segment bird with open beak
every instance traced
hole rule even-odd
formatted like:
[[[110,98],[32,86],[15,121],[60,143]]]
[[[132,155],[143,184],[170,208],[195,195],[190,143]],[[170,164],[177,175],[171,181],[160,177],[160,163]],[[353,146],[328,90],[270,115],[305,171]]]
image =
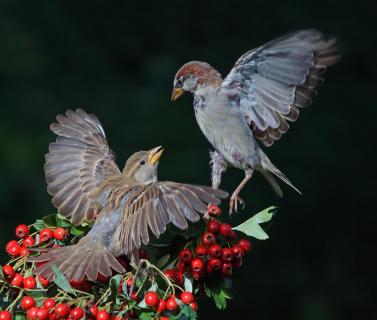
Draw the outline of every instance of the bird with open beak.
[[[289,130],[289,122],[296,122],[301,108],[310,105],[316,93],[316,87],[324,81],[320,75],[326,71],[327,67],[336,63],[339,58],[334,39],[328,40],[317,30],[303,30],[274,40],[247,52],[238,59],[230,73],[223,79],[220,73],[207,63],[196,61],[188,62],[179,69],[174,79],[174,87],[171,99],[175,102],[185,91],[193,93],[195,116],[201,130],[215,150],[211,152],[212,182],[213,188],[218,188],[223,173],[229,165],[245,171],[245,177],[230,197],[230,214],[237,210],[239,203],[245,203],[239,196],[240,191],[251,178],[255,170],[261,172],[271,185],[279,197],[283,194],[275,178],[279,178],[300,193],[300,192],[278,168],[274,166],[258,144],[257,140],[268,147]]]
[[[70,280],[80,280],[85,277],[90,280],[96,280],[98,275],[111,276],[114,270],[120,273],[125,272],[124,267],[115,258],[121,255],[127,255],[135,264],[138,260],[138,249],[143,245],[147,245],[152,235],[157,238],[166,231],[166,227],[170,223],[182,230],[188,229],[188,222],[196,222],[207,213],[207,207],[209,203],[219,204],[221,199],[227,197],[227,193],[204,186],[177,183],[168,181],[158,182],[157,175],[158,164],[163,151],[163,147],[157,147],[147,151],[139,151],[129,157],[122,172],[115,163],[114,154],[108,145],[102,125],[94,115],[89,114],[79,108],[75,111],[68,110],[65,115],[57,115],[57,123],[51,124],[51,130],[58,135],[56,142],[49,145],[49,152],[46,156],[45,171],[48,192],[53,196],[52,203],[64,217],[69,217],[74,225],[78,225],[85,221],[94,221],[93,228],[75,245],[59,248],[49,248],[38,256],[30,257],[31,262],[46,262],[35,271],[42,276],[48,278],[54,276],[50,266],[55,265]]]

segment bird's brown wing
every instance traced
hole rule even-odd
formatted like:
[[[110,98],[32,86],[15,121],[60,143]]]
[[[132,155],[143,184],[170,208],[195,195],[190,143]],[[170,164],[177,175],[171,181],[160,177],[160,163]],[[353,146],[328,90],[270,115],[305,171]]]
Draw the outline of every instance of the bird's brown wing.
[[[311,104],[312,99],[316,94],[315,88],[324,81],[320,76],[324,73],[327,67],[334,64],[340,59],[334,40],[326,40],[322,34],[315,30],[303,30],[274,40],[258,48],[251,50],[240,57],[231,71],[225,79],[222,86],[228,93],[230,101],[240,109],[257,138],[261,140],[266,146],[270,146],[290,129],[287,121],[295,122],[299,114],[299,108],[305,107]]]
[[[166,230],[166,226],[170,223],[183,230],[188,228],[188,221],[195,222],[200,219],[199,214],[205,214],[207,211],[207,204],[219,204],[221,199],[225,198],[229,195],[223,191],[213,189],[209,187],[169,182],[157,182],[148,185],[133,187],[125,204],[123,210],[123,216],[121,224],[122,230],[120,234],[120,238],[125,254],[130,254],[140,247],[142,244],[147,245],[150,239],[149,234],[149,229],[157,239]]]
[[[50,144],[44,167],[46,180],[48,187],[48,191],[53,197],[52,202],[62,215],[66,217],[70,217],[73,224],[79,224],[85,220],[88,221],[93,220],[95,213],[92,206],[92,200],[88,197],[89,193],[96,189],[107,177],[120,174],[120,170],[115,163],[115,157],[111,149],[109,148],[103,128],[96,116],[87,113],[81,109],[77,109],[76,111],[68,110],[65,115],[57,115],[57,123],[51,124],[51,130],[58,135],[56,142]]]

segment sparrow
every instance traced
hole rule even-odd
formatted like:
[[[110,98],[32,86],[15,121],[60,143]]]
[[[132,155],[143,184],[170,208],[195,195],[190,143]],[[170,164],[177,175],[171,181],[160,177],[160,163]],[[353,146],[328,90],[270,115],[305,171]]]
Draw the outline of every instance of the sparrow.
[[[57,115],[57,123],[51,124],[51,130],[58,136],[55,142],[50,144],[44,167],[48,193],[53,196],[52,202],[62,216],[69,218],[73,225],[79,225],[84,222],[93,222],[92,228],[77,244],[59,248],[48,248],[39,255],[29,258],[33,262],[39,262],[36,273],[47,278],[53,278],[52,264],[56,266],[69,280],[81,280],[85,277],[90,280],[96,280],[98,275],[111,276],[113,270],[120,273],[126,272],[124,268],[115,257],[126,255],[132,261],[138,261],[138,248],[149,243],[152,235],[157,238],[166,231],[166,227],[170,223],[182,230],[188,229],[188,222],[198,222],[201,214],[206,215],[208,204],[220,204],[220,199],[227,198],[227,193],[210,187],[186,184],[167,181],[159,182],[157,178],[157,168],[164,149],[160,146],[147,151],[139,151],[129,157],[122,172],[116,164],[114,153],[109,147],[103,128],[97,117],[80,109],[74,111],[68,110],[65,115]]]
[[[335,38],[328,40],[318,30],[302,30],[276,39],[247,52],[239,58],[228,75],[223,79],[220,73],[206,62],[192,61],[183,65],[175,75],[171,100],[175,101],[185,92],[191,92],[194,96],[194,111],[199,127],[214,149],[210,154],[212,186],[215,190],[219,187],[222,173],[230,166],[243,170],[246,175],[230,197],[230,214],[237,212],[238,204],[245,204],[239,196],[240,191],[251,178],[254,171],[259,171],[268,181],[278,196],[282,197],[282,191],[275,178],[279,178],[301,194],[301,193],[290,181],[270,160],[258,144],[257,139],[266,147],[272,146],[289,128],[289,123],[297,120],[301,108],[310,105],[316,93],[316,87],[324,81],[320,76],[326,71],[327,67],[336,63],[339,59]]]

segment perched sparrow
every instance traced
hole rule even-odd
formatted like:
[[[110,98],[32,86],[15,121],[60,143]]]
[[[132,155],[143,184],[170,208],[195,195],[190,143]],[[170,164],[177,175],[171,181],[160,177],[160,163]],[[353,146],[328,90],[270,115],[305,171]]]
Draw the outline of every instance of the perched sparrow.
[[[261,172],[279,196],[283,194],[274,176],[276,176],[300,193],[280,170],[275,167],[257,143],[256,138],[269,147],[289,129],[288,121],[292,122],[297,120],[300,108],[310,105],[312,97],[316,94],[315,88],[324,81],[319,76],[331,65],[339,61],[334,39],[326,40],[322,34],[315,30],[304,30],[279,38],[246,53],[238,59],[233,68],[224,80],[218,71],[207,63],[196,61],[188,62],[180,68],[175,77],[172,101],[177,100],[186,90],[194,94],[194,106],[196,118],[200,128],[215,150],[211,152],[212,182],[213,188],[217,188],[221,180],[221,175],[229,165],[244,170],[245,177],[232,195],[230,201],[230,213],[237,211],[238,203],[244,203],[238,196],[241,190],[251,177],[254,170]]]
[[[95,221],[90,232],[75,245],[59,248],[52,248],[30,259],[35,262],[46,262],[36,272],[45,277],[52,277],[51,265],[55,264],[69,279],[81,280],[85,276],[90,280],[96,280],[99,273],[104,276],[112,276],[112,269],[118,272],[126,271],[115,257],[125,254],[134,261],[138,259],[138,250],[142,244],[147,245],[150,239],[150,230],[157,239],[166,230],[166,226],[170,223],[183,230],[189,227],[187,221],[196,222],[201,218],[198,213],[205,214],[209,203],[219,203],[221,198],[228,197],[226,192],[208,187],[170,182],[157,182],[157,168],[163,149],[158,147],[148,151],[137,152],[128,159],[122,173],[114,162],[115,157],[108,145],[102,125],[94,115],[90,115],[78,108],[76,111],[68,110],[65,115],[57,115],[57,123],[51,124],[51,130],[58,135],[55,143],[50,144],[49,152],[46,156],[45,173],[49,192],[53,197],[53,203],[61,215],[71,218],[71,222],[76,225],[86,221]]]

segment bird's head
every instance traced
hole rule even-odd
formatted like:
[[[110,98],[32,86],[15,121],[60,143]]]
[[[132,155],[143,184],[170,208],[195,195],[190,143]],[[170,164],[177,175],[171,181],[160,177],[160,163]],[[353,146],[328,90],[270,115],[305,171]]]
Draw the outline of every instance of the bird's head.
[[[164,150],[161,146],[160,146],[147,151],[140,151],[135,153],[129,157],[123,170],[123,174],[130,177],[134,178],[138,183],[145,183],[145,184],[157,181],[157,169],[160,158]]]
[[[186,91],[194,93],[199,86],[206,86],[210,85],[217,86],[221,84],[223,80],[219,72],[206,62],[195,61],[191,61],[183,65],[178,71],[175,76],[173,90],[171,98],[172,102],[176,100]]]

